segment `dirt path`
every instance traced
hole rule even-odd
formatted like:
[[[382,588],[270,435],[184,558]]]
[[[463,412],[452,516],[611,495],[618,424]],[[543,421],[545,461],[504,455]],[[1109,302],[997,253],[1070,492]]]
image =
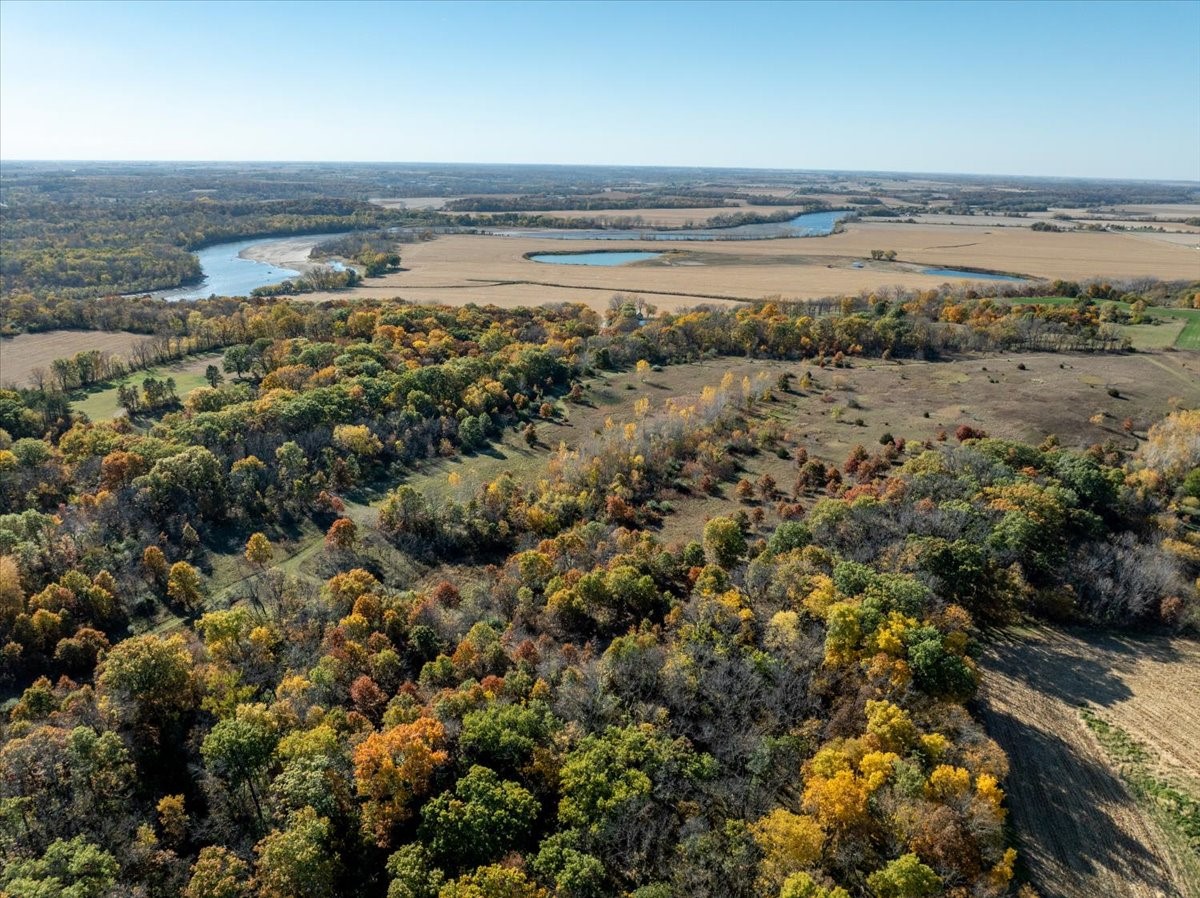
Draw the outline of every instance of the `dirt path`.
[[[1009,803],[1024,863],[1044,898],[1188,898],[1180,868],[1155,824],[1141,811],[1102,748],[1082,720],[1079,709],[1089,707],[1151,749],[1164,776],[1200,782],[1200,716],[1195,698],[1200,694],[1200,644],[1187,640],[1066,632],[1044,628],[1031,632],[1004,634],[990,643],[984,658],[985,684],[981,705],[987,729],[1010,756]]]

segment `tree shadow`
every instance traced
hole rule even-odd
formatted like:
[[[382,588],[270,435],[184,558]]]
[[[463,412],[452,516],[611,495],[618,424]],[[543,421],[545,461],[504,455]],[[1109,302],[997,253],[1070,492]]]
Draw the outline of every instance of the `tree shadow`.
[[[1073,707],[1080,707],[1092,704],[1107,707],[1134,698],[1133,694],[1120,675],[1139,661],[1148,659],[1161,663],[1178,662],[1183,657],[1166,639],[1149,634],[1121,634],[1079,629],[1061,631],[1044,628],[1034,637],[1008,630],[994,633],[985,651],[986,664],[1007,676],[1018,680]]]
[[[1109,880],[1146,885],[1154,894],[1175,895],[1179,894],[1160,857],[1120,825],[1112,810],[1133,805],[1125,786],[1113,770],[1084,755],[1055,734],[984,704],[983,715],[988,730],[1010,757],[1009,800],[1021,853],[1037,886],[1045,897],[1094,894],[1087,889]],[[1079,880],[1083,877],[1096,877],[1091,884]]]

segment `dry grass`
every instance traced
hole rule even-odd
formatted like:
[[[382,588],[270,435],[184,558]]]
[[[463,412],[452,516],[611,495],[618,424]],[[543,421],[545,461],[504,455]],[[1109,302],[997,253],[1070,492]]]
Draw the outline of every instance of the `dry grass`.
[[[29,386],[31,372],[40,366],[49,372],[51,364],[55,359],[71,357],[80,352],[95,350],[121,356],[127,355],[133,345],[148,339],[146,335],[123,332],[72,330],[55,330],[0,339],[0,385]]]
[[[1141,810],[1103,749],[1080,717],[1080,707],[1095,711],[1151,750],[1161,776],[1200,787],[1200,718],[1194,712],[1194,698],[1200,688],[1200,643],[1182,639],[1066,633],[1043,628],[1028,634],[1008,634],[990,643],[984,661],[983,713],[988,729],[1010,756],[1009,803],[1025,865],[1041,894],[1080,898],[1102,895],[1118,898],[1155,898],[1187,894],[1188,871],[1196,863]]]
[[[753,481],[768,472],[783,491],[790,491],[798,473],[794,452],[802,446],[811,457],[841,465],[857,443],[873,449],[885,431],[907,439],[915,447],[966,422],[995,436],[1039,443],[1052,432],[1067,447],[1081,448],[1111,438],[1132,449],[1137,438],[1122,431],[1121,422],[1129,416],[1140,434],[1178,403],[1200,408],[1200,354],[1177,352],[1118,356],[1047,354],[981,356],[942,362],[888,362],[864,359],[849,369],[821,369],[807,363],[728,358],[697,364],[670,366],[641,380],[634,372],[606,375],[586,382],[586,405],[559,402],[560,418],[536,424],[540,442],[531,450],[516,432],[507,432],[497,445],[475,455],[428,462],[406,482],[436,498],[468,499],[480,486],[507,471],[527,483],[541,478],[559,442],[571,449],[586,449],[610,416],[617,425],[632,419],[632,403],[643,397],[651,399],[651,414],[662,409],[667,399],[692,399],[730,373],[737,379],[765,374],[773,384],[783,372],[812,375],[814,388],[803,393],[776,394],[774,402],[759,405],[757,426],[777,424],[790,455],[785,459],[767,451],[742,459],[742,475]],[[720,495],[672,495],[676,511],[665,519],[658,535],[666,543],[694,539],[707,519],[739,508],[728,485]],[[762,532],[765,536],[779,521],[774,509],[768,506]],[[1088,419],[1097,412],[1105,414],[1104,425],[1093,425]],[[1120,398],[1107,395],[1109,386],[1119,389]],[[458,474],[459,484],[451,486],[449,474]],[[821,401],[826,394],[835,396],[834,404]]]
[[[773,382],[781,372],[810,373],[815,387],[803,394],[776,394],[776,402],[760,406],[758,426],[773,422],[786,436],[787,460],[768,452],[742,459],[742,475],[753,482],[769,473],[783,491],[790,491],[798,473],[794,452],[802,446],[811,457],[840,466],[857,444],[874,451],[885,433],[904,438],[918,451],[921,444],[945,432],[951,440],[957,425],[968,424],[998,437],[1038,444],[1053,433],[1064,446],[1080,449],[1110,439],[1132,450],[1139,438],[1122,430],[1127,417],[1140,435],[1178,404],[1200,408],[1200,353],[1175,352],[1116,356],[1052,354],[988,355],[941,362],[888,362],[861,359],[850,369],[819,369],[813,365],[770,361],[744,362],[737,374],[765,371]],[[676,513],[665,520],[660,536],[667,541],[692,539],[707,519],[731,511],[731,490],[726,495],[677,497]],[[767,504],[763,536],[779,522],[773,508]],[[1103,413],[1103,423],[1095,426],[1089,419]],[[1118,389],[1119,398],[1108,395],[1108,387]]]
[[[527,260],[524,255],[543,251],[646,250],[646,243],[634,241],[573,241],[457,235],[402,248],[405,269],[350,291],[306,296],[313,300],[374,296],[458,304],[473,302],[511,306],[570,300],[605,309],[613,292],[641,294],[661,308],[678,309],[709,300],[746,301],[773,295],[803,299],[898,285],[917,288],[935,286],[943,279],[918,273],[921,266],[982,268],[1048,278],[1129,277],[1200,278],[1200,252],[1150,235],[1111,233],[1038,233],[1022,228],[861,222],[829,237],[755,241],[657,244],[652,247],[694,254],[691,258],[673,256],[670,264],[645,263],[618,267],[550,266]],[[880,248],[897,250],[901,264],[852,266]]]
[[[1154,216],[1161,218],[1175,218],[1200,217],[1200,203],[1193,203],[1189,204],[1125,204],[1112,207],[1119,211],[1135,215]]]

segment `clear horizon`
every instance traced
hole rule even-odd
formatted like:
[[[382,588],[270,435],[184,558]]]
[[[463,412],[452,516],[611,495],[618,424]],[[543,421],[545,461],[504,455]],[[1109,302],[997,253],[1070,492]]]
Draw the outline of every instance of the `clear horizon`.
[[[1063,180],[1195,184],[1200,186],[1200,179],[1051,175],[1010,172],[930,171],[875,169],[795,168],[768,166],[704,165],[674,165],[654,163],[605,163],[540,162],[532,161],[526,162],[406,160],[286,159],[165,159],[161,158],[127,159],[69,159],[0,157],[0,162],[12,164],[77,165],[236,165],[259,166],[282,165],[337,166],[436,166],[487,167],[492,166],[586,168],[612,168],[779,172],[805,174],[889,175],[938,177],[942,176],[968,178],[1002,178],[1040,180]]]
[[[279,162],[407,164],[630,166],[1200,181],[1200,3],[746,4],[481,4],[29,2],[0,2],[0,158],[7,162]]]

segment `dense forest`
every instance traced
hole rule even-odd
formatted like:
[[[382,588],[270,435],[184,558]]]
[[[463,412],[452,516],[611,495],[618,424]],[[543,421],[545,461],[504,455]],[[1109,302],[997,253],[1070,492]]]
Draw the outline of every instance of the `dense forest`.
[[[769,417],[780,395],[816,391],[806,376],[719,381],[652,414],[639,398],[577,451],[558,449],[543,476],[527,483],[505,474],[458,498],[434,498],[407,483],[430,460],[483,451],[512,428],[536,444],[562,404],[585,403],[596,373],[741,355],[843,367],[864,356],[903,358],[972,349],[1120,349],[1099,312],[1115,287],[1059,285],[1077,304],[1016,307],[969,290],[898,291],[807,306],[773,303],[644,317],[632,300],[603,317],[579,305],[515,310],[376,302],[203,301],[182,306],[135,298],[78,306],[81,327],[140,320],[148,331],[225,348],[221,376],[149,419],[89,422],[72,413],[57,384],[0,392],[0,676],[7,696],[0,732],[0,888],[12,896],[128,894],[193,898],[376,895],[392,898],[693,898],[897,898],[999,896],[1018,891],[1003,790],[1008,760],[968,710],[979,684],[978,628],[1033,614],[1130,626],[1197,627],[1200,562],[1200,417],[1182,409],[1152,427],[1137,455],[1103,444],[1085,452],[1007,442],[965,426],[944,442],[888,437],[834,465],[795,454],[795,484],[759,481],[683,541],[664,543],[654,533],[675,503],[733,492],[744,458],[787,451]],[[275,545],[306,525],[323,530],[317,579],[276,564]],[[64,312],[30,301],[6,309],[30,324]],[[244,571],[232,592],[211,588],[230,567]],[[783,522],[771,529],[749,508],[775,507]]]

